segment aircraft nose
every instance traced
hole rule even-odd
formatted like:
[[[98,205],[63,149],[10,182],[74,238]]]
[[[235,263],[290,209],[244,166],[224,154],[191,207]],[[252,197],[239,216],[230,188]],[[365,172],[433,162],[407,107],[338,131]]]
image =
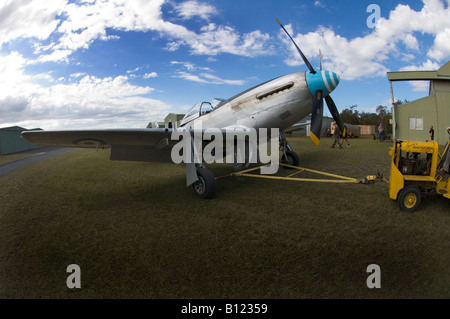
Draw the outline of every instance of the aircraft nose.
[[[314,74],[310,73],[311,72],[306,72],[306,80],[308,87],[313,97],[316,93],[316,91],[320,90],[323,92],[323,96],[329,95],[337,86],[339,84],[340,78],[336,73],[329,71],[318,71]]]

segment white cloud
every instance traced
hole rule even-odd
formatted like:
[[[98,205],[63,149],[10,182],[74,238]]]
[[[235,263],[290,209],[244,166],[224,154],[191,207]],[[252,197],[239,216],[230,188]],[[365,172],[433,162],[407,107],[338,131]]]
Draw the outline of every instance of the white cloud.
[[[210,28],[202,34],[196,36],[195,39],[190,39],[192,42],[191,47],[194,54],[215,55],[222,53],[228,53],[243,56],[253,56],[269,54],[272,50],[266,46],[270,38],[269,34],[264,34],[259,31],[254,31],[240,37],[236,31],[231,27],[210,25]]]
[[[315,1],[314,4],[315,7],[324,8],[325,6],[319,1]]]
[[[439,64],[428,59],[428,60],[421,65],[411,65],[401,68],[400,71],[434,71],[439,70],[441,66]],[[409,81],[409,84],[413,87],[413,91],[420,92],[427,92],[429,91],[430,83],[429,81]]]
[[[0,46],[4,43],[20,38],[35,38],[42,41],[36,44],[34,52],[37,56],[37,62],[60,61],[68,62],[69,56],[75,51],[88,48],[96,40],[106,41],[119,38],[113,34],[108,34],[109,30],[130,31],[139,31],[143,32],[154,31],[170,39],[167,45],[168,50],[177,50],[182,45],[187,45],[193,54],[216,55],[222,53],[228,53],[246,56],[256,56],[270,53],[268,46],[269,35],[256,31],[242,35],[232,27],[211,25],[197,33],[188,29],[184,26],[165,21],[162,16],[162,6],[166,4],[164,0],[118,0],[112,1],[104,0],[71,3],[61,0],[25,0],[7,1],[0,5]],[[196,1],[187,1],[178,5],[173,4],[179,15],[186,19],[198,16],[206,20],[218,13],[214,6]]]
[[[441,65],[440,65],[436,62],[434,62],[429,59],[421,65],[412,65],[401,68],[400,71],[435,71],[439,69],[440,69]]]
[[[190,73],[182,71],[177,71],[175,76],[174,74],[175,79],[176,78],[181,78],[189,81],[206,84],[218,84],[237,85],[241,85],[245,84],[245,80],[229,80],[223,79],[217,76],[207,73],[202,73],[197,75]]]
[[[450,25],[449,27],[444,29],[443,31],[438,34],[437,34],[434,42],[434,46],[429,50],[428,55],[430,57],[435,59],[439,61],[446,59],[450,56]]]
[[[199,83],[203,83],[206,84],[210,82],[205,79],[203,79],[196,75],[191,74],[186,72],[180,71],[178,71],[174,77],[179,78],[181,78],[190,81]]]
[[[62,13],[63,9],[67,2],[66,0],[5,0],[0,2],[0,48],[2,44],[18,38],[35,38],[39,40],[45,40],[54,32],[59,22],[58,16]]]
[[[136,67],[135,69],[131,70],[127,70],[126,73],[129,74],[135,73],[139,71],[139,70],[143,68],[141,67]]]
[[[438,61],[444,61],[450,57],[450,10],[442,0],[423,0],[425,6],[419,11],[415,11],[408,6],[400,4],[390,12],[389,17],[380,19],[380,27],[363,37],[348,39],[338,34],[334,30],[322,26],[318,27],[316,31],[305,34],[298,34],[294,38],[309,59],[317,59],[321,48],[324,56],[324,67],[339,73],[343,79],[351,80],[364,77],[370,77],[385,76],[389,69],[384,65],[392,55],[397,55],[409,60],[425,49],[420,49],[420,44],[414,34],[421,34],[434,38],[434,43],[427,53],[428,57]],[[285,62],[290,65],[298,65],[303,63],[295,49],[285,35],[280,32],[282,39],[291,52],[291,56]],[[286,26],[292,31],[291,25]],[[399,45],[404,43],[404,47]]]
[[[186,1],[179,4],[162,0],[136,0],[132,1],[120,0],[110,1],[104,0],[69,3],[65,0],[18,0],[14,1],[6,0],[0,6],[0,44],[20,38],[35,38],[43,41],[35,45],[36,62],[59,61],[68,62],[70,55],[76,50],[88,48],[92,42],[98,40],[105,41],[118,38],[108,30],[132,31],[155,31],[168,38],[167,49],[172,51],[177,50],[182,46],[188,46],[192,54],[214,56],[223,53],[250,57],[273,54],[274,49],[269,35],[257,30],[242,35],[232,27],[209,23],[197,33],[182,25],[167,21],[163,18],[162,9],[164,4],[172,6],[180,17],[187,19],[198,17],[208,20],[219,12],[213,5],[195,0]],[[317,58],[319,47],[324,53],[325,59],[324,64],[336,68],[345,78],[350,79],[367,76],[378,76],[387,70],[383,63],[391,54],[409,54],[409,52],[400,52],[399,44],[403,43],[407,50],[418,51],[420,44],[413,33],[421,33],[434,37],[434,45],[427,51],[427,56],[438,61],[442,61],[450,57],[450,10],[442,0],[423,0],[425,6],[419,11],[414,11],[407,5],[400,4],[390,13],[388,18],[382,18],[380,22],[381,27],[366,36],[348,39],[337,34],[330,28],[319,27],[316,31],[303,35],[297,35],[296,39],[310,58]],[[289,65],[299,64],[294,49],[292,57],[286,61]],[[314,6],[323,6],[321,1],[315,1]]]
[[[130,120],[162,118],[170,106],[147,97],[153,88],[131,84],[130,80],[138,70],[112,77],[94,77],[84,73],[65,75],[70,84],[63,84],[64,77],[53,78],[51,73],[30,75],[25,72],[26,66],[51,61],[71,62],[71,56],[75,51],[89,48],[94,41],[110,41],[118,38],[114,31],[151,32],[166,40],[167,50],[177,50],[186,46],[192,55],[207,55],[209,62],[222,53],[250,57],[273,54],[275,45],[269,35],[258,30],[242,33],[233,27],[209,22],[219,12],[213,5],[195,0],[177,4],[173,1],[157,0],[106,0],[70,2],[66,0],[0,0],[0,49],[6,48],[8,42],[23,39],[31,39],[34,45],[27,59],[19,52],[10,52],[0,58],[0,96],[1,120],[17,124],[17,119],[26,117],[56,126],[62,123],[74,123],[74,118],[79,118],[77,125],[86,125],[91,117],[110,126],[125,122],[123,115],[128,112]],[[409,6],[400,4],[385,17],[381,19],[380,27],[363,36],[352,38],[346,38],[330,28],[320,26],[313,32],[305,34],[294,34],[290,25],[286,26],[309,59],[318,61],[319,49],[324,53],[324,68],[336,71],[344,79],[385,76],[391,57],[400,57],[406,65],[425,54],[428,61],[418,60],[418,66],[410,65],[406,68],[437,67],[450,57],[450,11],[448,3],[443,0],[423,0],[424,6],[419,12]],[[245,81],[223,79],[215,75],[210,68],[200,67],[188,62],[173,61],[172,65],[177,67],[174,76],[198,83],[240,85]],[[291,53],[286,61],[290,66],[303,63],[288,38],[280,30],[280,36]],[[186,19],[200,18],[208,22],[198,30],[189,29],[192,24],[183,25]],[[162,10],[171,6],[178,16],[168,22]],[[159,76],[155,71],[141,76],[146,79]],[[432,40],[432,45],[427,47],[424,38]],[[314,5],[320,7],[324,1],[315,1]]]
[[[407,34],[403,40],[407,48],[413,50],[417,50],[419,49],[419,45],[417,39],[411,34]]]
[[[197,55],[204,55],[215,56],[222,53],[227,53],[240,56],[254,57],[264,55],[269,55],[273,53],[273,47],[269,44],[270,40],[270,36],[258,30],[245,34],[241,36],[233,27],[211,24],[201,28],[201,33],[196,33],[188,30],[183,27],[178,27],[172,30],[175,25],[166,24],[165,31],[178,39],[169,43],[167,49],[171,51],[178,50],[179,47],[183,45],[190,47],[191,53]]]
[[[212,16],[218,13],[217,9],[213,6],[205,3],[201,3],[195,0],[190,0],[192,1],[187,1],[180,4],[176,6],[176,10],[180,16],[187,20],[197,16],[203,19],[208,20]]]
[[[0,56],[0,86],[2,94],[0,98],[7,94],[13,96],[20,96],[20,94],[29,84],[31,89],[34,89],[34,85],[31,83],[32,77],[28,75],[24,74],[23,70],[27,63],[27,60],[19,53],[15,51],[6,56]]]
[[[237,85],[241,85],[245,84],[245,80],[226,80],[212,74],[212,70],[207,67],[200,67],[193,64],[189,62],[171,61],[171,65],[178,66],[182,68],[177,70],[174,76],[176,78],[181,78],[190,81],[199,83],[210,84],[218,84]],[[199,73],[195,75],[193,72]]]
[[[82,72],[78,72],[76,73],[70,74],[70,77],[74,78],[78,78],[86,75],[86,73]]]
[[[41,127],[47,129],[60,129],[65,127],[76,128],[91,128],[93,122],[97,128],[138,127],[145,127],[150,121],[163,118],[169,111],[171,107],[164,102],[146,97],[155,89],[150,87],[130,84],[126,75],[101,78],[80,73],[71,74],[72,84],[58,84],[48,73],[38,74],[33,76],[27,75],[25,71],[28,61],[17,52],[13,52],[7,56],[0,56],[0,85],[2,92],[0,99],[1,126],[18,125],[29,127]],[[51,85],[40,85],[36,80],[45,80]]]
[[[324,58],[323,63],[323,67],[338,73],[343,79],[352,80],[361,77],[367,77],[384,76],[388,70],[381,62],[387,58],[386,54],[388,49],[384,43],[375,37],[370,35],[365,38],[357,38],[349,40],[336,34],[332,29],[321,27],[316,31],[304,35],[300,34],[295,37],[296,43],[299,43],[304,53],[310,60],[319,56],[319,48],[322,52]],[[289,48],[291,52],[291,56],[285,61],[289,65],[299,65],[303,62],[297,51],[290,41],[284,34],[282,39]]]
[[[197,66],[190,62],[175,61],[171,61],[170,64],[173,65],[179,65],[185,68],[189,71],[199,70],[208,71],[213,71],[209,68],[207,67],[201,67]]]
[[[156,72],[153,72],[149,73],[145,73],[143,77],[145,79],[154,78],[158,77],[158,74]]]
[[[223,79],[214,75],[206,73],[202,73],[201,76],[211,81],[211,83],[216,84],[238,85],[242,85],[246,83],[245,82],[244,80],[229,80]]]

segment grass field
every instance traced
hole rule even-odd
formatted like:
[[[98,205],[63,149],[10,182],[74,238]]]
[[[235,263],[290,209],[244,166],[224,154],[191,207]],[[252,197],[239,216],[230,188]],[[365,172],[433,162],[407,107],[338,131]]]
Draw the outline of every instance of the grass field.
[[[253,179],[228,178],[219,180],[215,199],[201,200],[185,184],[184,169],[182,165],[108,161],[110,151],[81,150],[77,149],[9,174],[0,180],[0,298],[296,298],[450,298],[450,200],[428,194],[417,213],[409,214],[400,211],[396,202],[389,199],[388,184],[377,181],[374,185],[306,183]],[[379,172],[389,175],[389,141],[382,143],[368,139],[351,140],[351,148],[331,149],[331,139],[324,139],[318,148],[306,138],[290,138],[295,150],[299,153],[302,166],[357,178]],[[68,289],[66,267],[75,263],[81,267],[81,289]],[[369,289],[366,284],[369,264],[379,264],[381,271],[381,289]],[[210,166],[216,176],[232,172],[230,165]]]

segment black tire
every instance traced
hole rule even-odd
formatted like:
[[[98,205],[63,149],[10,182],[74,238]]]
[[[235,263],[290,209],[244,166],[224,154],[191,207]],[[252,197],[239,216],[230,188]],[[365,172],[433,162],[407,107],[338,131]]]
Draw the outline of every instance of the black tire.
[[[203,168],[199,168],[197,171],[197,176],[200,179],[193,184],[193,188],[196,194],[201,198],[205,199],[209,199],[213,197],[215,192],[216,184],[215,176],[212,173],[212,172],[207,169]]]
[[[292,151],[287,151],[286,153],[286,157],[283,153],[282,159],[282,163],[293,166],[298,166],[300,161],[299,162],[299,158],[298,154]]]
[[[400,191],[398,199],[399,208],[403,211],[408,212],[414,212],[419,206],[421,202],[422,196],[422,195],[421,191],[419,187],[414,185],[408,185]]]

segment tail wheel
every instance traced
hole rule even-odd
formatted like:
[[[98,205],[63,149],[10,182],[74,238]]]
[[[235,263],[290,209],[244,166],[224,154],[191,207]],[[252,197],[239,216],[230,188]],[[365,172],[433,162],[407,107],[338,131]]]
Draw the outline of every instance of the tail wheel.
[[[398,200],[399,206],[399,208],[403,211],[410,212],[414,212],[419,206],[421,202],[422,194],[419,187],[414,185],[409,185],[400,191]]]
[[[205,168],[199,168],[197,171],[198,181],[197,181],[193,184],[193,188],[196,194],[200,197],[204,199],[208,199],[212,198],[215,192],[216,185],[216,181],[214,176],[211,171]]]
[[[298,166],[299,164],[299,158],[298,154],[292,151],[286,151],[286,155],[283,154],[282,159],[282,163],[293,166]]]

